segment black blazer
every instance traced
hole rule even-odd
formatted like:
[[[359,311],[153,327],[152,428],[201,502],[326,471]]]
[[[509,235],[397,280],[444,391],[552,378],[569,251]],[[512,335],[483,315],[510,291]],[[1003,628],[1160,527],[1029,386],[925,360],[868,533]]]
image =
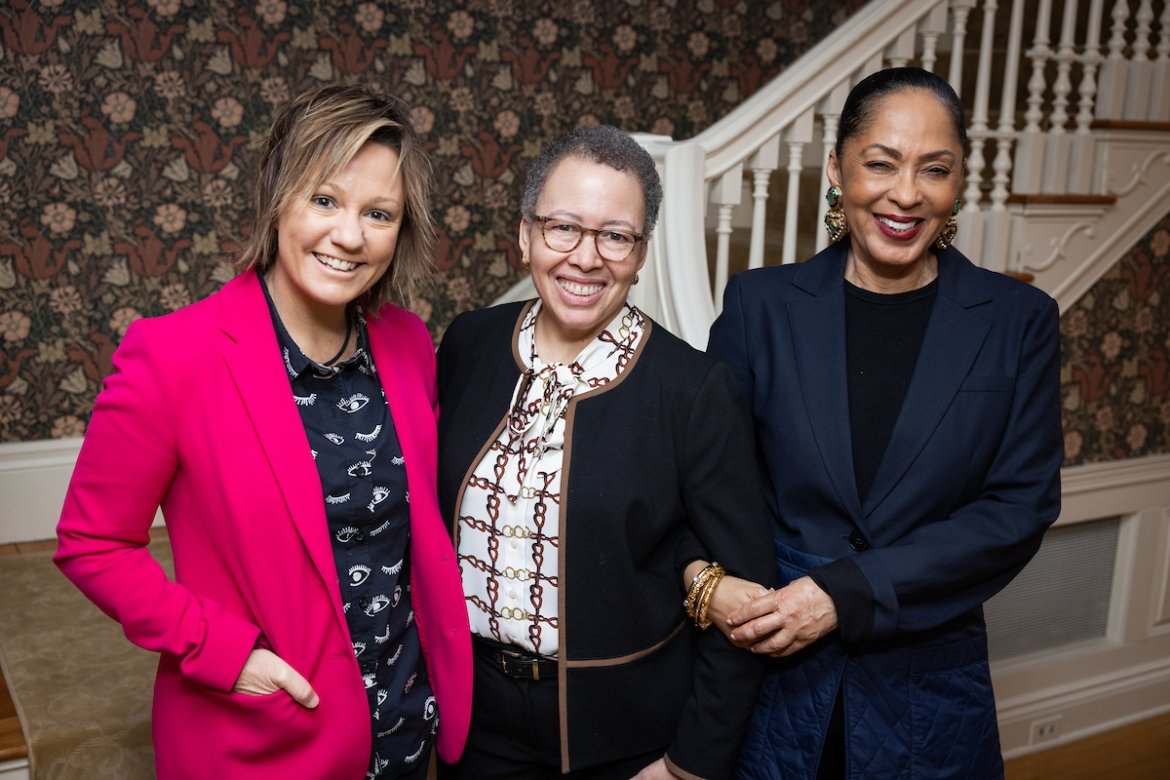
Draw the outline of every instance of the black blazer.
[[[630,365],[615,382],[573,398],[567,413],[560,523],[560,647],[559,682],[563,772],[661,748],[674,768],[694,777],[728,777],[763,673],[759,659],[730,645],[716,628],[701,633],[686,619],[680,566],[705,549],[732,573],[767,584],[774,580],[768,523],[760,493],[748,413],[729,370],[652,323]],[[497,437],[523,366],[514,346],[527,304],[508,304],[459,316],[447,330],[439,351],[440,436],[440,507],[458,540],[457,510],[466,481],[487,445]]]

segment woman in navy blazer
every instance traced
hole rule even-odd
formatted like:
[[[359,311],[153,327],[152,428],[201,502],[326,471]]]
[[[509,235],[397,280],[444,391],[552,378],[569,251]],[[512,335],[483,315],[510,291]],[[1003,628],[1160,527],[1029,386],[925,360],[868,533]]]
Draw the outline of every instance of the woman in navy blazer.
[[[805,263],[750,271],[730,281],[723,311],[711,331],[709,352],[731,366],[754,413],[767,501],[775,517],[774,537],[781,584],[733,611],[733,587],[750,592],[750,584],[728,578],[711,609],[731,611],[724,628],[739,646],[776,657],[761,692],[739,763],[738,776],[756,778],[995,778],[1003,774],[981,604],[1008,583],[1034,554],[1059,509],[1060,428],[1058,310],[1052,298],[1021,282],[977,267],[950,245],[959,204],[966,144],[962,106],[945,80],[913,67],[876,72],[855,87],[842,111],[840,136],[828,166],[831,246]]]

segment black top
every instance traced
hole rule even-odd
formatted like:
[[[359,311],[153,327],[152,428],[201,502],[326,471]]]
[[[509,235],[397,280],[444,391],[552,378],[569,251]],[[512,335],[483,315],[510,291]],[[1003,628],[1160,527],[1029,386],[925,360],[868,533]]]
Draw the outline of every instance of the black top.
[[[846,355],[850,423],[855,475],[859,498],[864,503],[888,443],[907,391],[938,290],[937,278],[928,285],[908,292],[885,294],[868,291],[845,281]]]
[[[367,777],[392,777],[420,765],[426,758],[438,726],[437,708],[425,668],[411,604],[409,566],[409,498],[404,458],[368,346],[366,323],[360,312],[352,313],[358,340],[356,354],[341,363],[325,366],[306,357],[288,334],[262,281],[292,390],[320,477],[345,616],[370,706],[372,722],[372,753]]]

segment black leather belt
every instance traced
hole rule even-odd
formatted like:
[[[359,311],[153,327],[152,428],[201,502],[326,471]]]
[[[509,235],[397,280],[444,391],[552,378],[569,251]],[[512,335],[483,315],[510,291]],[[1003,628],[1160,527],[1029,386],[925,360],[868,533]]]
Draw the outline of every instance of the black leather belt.
[[[510,677],[536,681],[557,679],[558,664],[555,659],[534,655],[514,646],[502,645],[493,641],[475,637],[477,645],[490,660],[494,666]]]

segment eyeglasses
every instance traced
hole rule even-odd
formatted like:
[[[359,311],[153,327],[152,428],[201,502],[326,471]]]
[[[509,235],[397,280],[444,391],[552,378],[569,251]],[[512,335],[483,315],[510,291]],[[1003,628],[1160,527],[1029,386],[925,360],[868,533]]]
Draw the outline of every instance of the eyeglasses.
[[[597,253],[605,260],[612,262],[626,261],[632,254],[635,248],[645,238],[641,234],[609,228],[591,229],[560,218],[545,216],[534,216],[533,219],[540,223],[543,240],[548,248],[557,252],[569,252],[577,248],[585,234],[592,234]]]

